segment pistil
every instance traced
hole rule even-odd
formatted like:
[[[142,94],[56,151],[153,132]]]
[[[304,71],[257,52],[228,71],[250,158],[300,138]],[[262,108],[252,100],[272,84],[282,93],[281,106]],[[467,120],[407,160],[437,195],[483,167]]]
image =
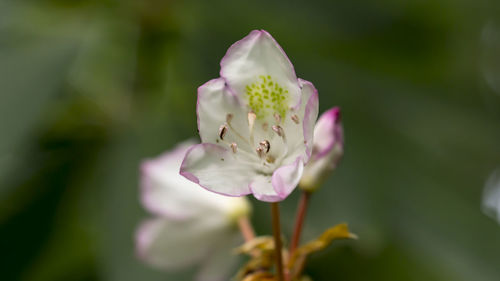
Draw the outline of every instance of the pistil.
[[[252,111],[250,111],[247,116],[249,128],[250,143],[253,144],[254,142],[254,137],[253,132],[255,121],[257,117],[255,113]]]

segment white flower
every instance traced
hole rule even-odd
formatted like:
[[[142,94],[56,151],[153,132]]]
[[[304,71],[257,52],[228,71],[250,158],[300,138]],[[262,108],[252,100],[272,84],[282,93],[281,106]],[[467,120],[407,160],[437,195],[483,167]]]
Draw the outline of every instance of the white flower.
[[[237,258],[231,254],[231,250],[241,242],[241,236],[237,228],[237,219],[248,214],[250,210],[250,206],[246,198],[238,198],[221,196],[210,192],[203,189],[179,175],[179,169],[187,149],[194,143],[184,142],[171,151],[166,153],[155,159],[144,161],[141,166],[142,175],[141,180],[141,190],[142,202],[145,208],[156,216],[144,222],[138,229],[136,237],[138,255],[148,263],[158,268],[175,269],[201,263],[201,269],[196,280],[205,281],[226,281],[234,262]]]
[[[305,167],[303,175],[300,182],[301,189],[312,191],[316,190],[321,184],[328,174],[330,174],[337,166],[343,155],[343,148],[344,144],[340,110],[338,107],[334,107],[321,115],[316,124],[314,130],[314,139],[312,157]]]
[[[492,173],[492,174],[488,179],[485,186],[483,194],[482,206],[483,212],[500,223],[500,169]]]
[[[318,110],[318,94],[312,83],[297,78],[291,63],[279,45],[266,31],[254,30],[249,35],[232,45],[221,62],[220,78],[209,81],[198,89],[198,101],[197,105],[198,127],[202,143],[191,148],[188,152],[181,168],[181,174],[210,191],[230,196],[242,196],[252,193],[259,200],[271,202],[284,200],[296,187],[302,175],[304,163],[308,162],[311,152],[313,127],[317,118]]]

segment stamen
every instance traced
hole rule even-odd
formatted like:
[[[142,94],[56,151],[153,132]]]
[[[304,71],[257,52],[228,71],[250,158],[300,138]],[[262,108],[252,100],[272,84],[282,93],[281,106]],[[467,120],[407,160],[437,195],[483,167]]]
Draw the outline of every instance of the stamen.
[[[276,121],[277,124],[280,124],[281,120],[281,115],[280,115],[276,113],[274,113],[274,117]]]
[[[249,140],[245,138],[229,123],[227,123],[227,125],[232,132],[233,133],[244,142],[250,145],[251,146],[253,145],[248,141]]]
[[[284,137],[284,132],[281,126],[277,125],[273,125],[272,128],[272,130],[278,134],[278,136],[283,137]]]
[[[232,120],[234,116],[232,115],[234,114],[228,113],[226,116],[226,122],[229,124]]]
[[[222,140],[224,140],[224,136],[226,135],[228,128],[226,125],[221,125],[219,129],[219,138]]]
[[[256,147],[257,156],[258,154],[259,158],[263,158],[265,155],[264,149],[262,147],[258,147],[257,149]]]
[[[296,124],[299,124],[299,119],[297,115],[292,115],[291,118]]]
[[[242,149],[238,150],[238,147],[236,143],[230,143],[225,140],[221,140],[223,141],[221,142],[225,144],[233,150],[234,153],[235,149],[237,153],[241,153],[246,155],[250,157],[251,158],[255,157],[255,154],[249,152]],[[233,147],[234,145],[234,149]]]
[[[231,150],[232,148],[233,153],[236,153],[237,151],[237,144],[233,142],[233,143],[230,144]]]
[[[279,154],[283,155],[287,155],[288,151],[287,139],[286,138],[285,133],[282,127],[278,125],[273,125],[275,126],[272,126],[273,131],[280,137],[284,145],[283,147],[283,151]],[[272,163],[270,160],[269,163]]]
[[[268,140],[264,140],[260,142],[259,145],[264,149],[266,153],[268,153],[270,149],[270,144]]]

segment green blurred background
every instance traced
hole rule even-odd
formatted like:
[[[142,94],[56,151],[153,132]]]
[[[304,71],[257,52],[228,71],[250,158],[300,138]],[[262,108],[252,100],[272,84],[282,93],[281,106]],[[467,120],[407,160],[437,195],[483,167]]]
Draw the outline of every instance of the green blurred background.
[[[196,136],[196,88],[207,80],[218,77],[219,62],[230,45],[255,29],[266,29],[278,40],[292,61],[299,77],[312,81],[319,90],[321,112],[335,105],[342,106],[346,137],[345,157],[336,173],[313,198],[303,238],[311,239],[328,227],[345,220],[360,237],[358,241],[339,242],[311,258],[306,270],[314,280],[399,280],[500,281],[500,226],[481,212],[481,194],[486,178],[500,163],[500,2],[487,0],[337,1],[202,1],[119,0],[85,1],[0,0],[0,279],[37,281],[90,280],[122,281],[190,280],[194,268],[168,274],[151,269],[135,258],[133,237],[136,224],[148,216],[138,202],[138,165],[142,158],[155,156],[180,141]],[[270,233],[269,206],[254,200],[254,223],[259,234]],[[289,236],[297,197],[296,192],[282,204],[283,228]]]

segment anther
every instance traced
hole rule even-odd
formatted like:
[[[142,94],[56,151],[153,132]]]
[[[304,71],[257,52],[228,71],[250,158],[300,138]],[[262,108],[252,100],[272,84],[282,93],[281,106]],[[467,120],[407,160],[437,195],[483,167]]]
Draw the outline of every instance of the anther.
[[[224,140],[224,136],[225,136],[228,130],[227,126],[225,125],[221,125],[219,129],[219,138],[222,140]]]
[[[231,150],[232,148],[233,153],[236,153],[237,151],[237,144],[233,142],[233,143],[230,144]]]
[[[229,123],[231,122],[234,116],[232,115],[234,114],[228,113],[226,116],[226,122]]]
[[[279,114],[275,113],[274,112],[274,117],[276,121],[277,124],[280,124],[281,120],[281,116]]]
[[[292,115],[291,118],[296,124],[299,124],[299,119],[297,115]]]
[[[264,140],[259,143],[259,144],[265,151],[265,153],[268,153],[270,149],[270,144],[268,140]]]
[[[278,134],[278,136],[282,137],[284,136],[284,132],[281,126],[277,125],[273,125],[272,128],[273,131],[277,133],[275,134]]]
[[[265,155],[264,149],[262,147],[258,147],[257,149],[256,147],[257,156],[258,154],[259,158],[263,158]]]

